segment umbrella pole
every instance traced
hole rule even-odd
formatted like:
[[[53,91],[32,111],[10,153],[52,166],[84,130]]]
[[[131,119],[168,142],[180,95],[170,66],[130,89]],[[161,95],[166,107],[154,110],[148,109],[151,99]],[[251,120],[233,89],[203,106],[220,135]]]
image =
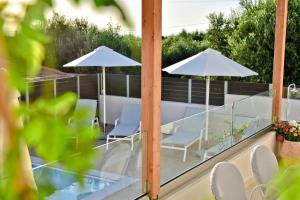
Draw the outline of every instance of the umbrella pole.
[[[205,136],[205,141],[207,144],[208,140],[208,132],[209,116],[209,101],[210,85],[210,76],[207,76],[206,79],[206,121]]]
[[[102,67],[102,84],[103,90],[102,88],[103,102],[103,131],[105,136],[106,132],[105,130],[106,128],[106,88],[105,81],[106,83],[105,79],[106,75],[105,74],[105,67]]]

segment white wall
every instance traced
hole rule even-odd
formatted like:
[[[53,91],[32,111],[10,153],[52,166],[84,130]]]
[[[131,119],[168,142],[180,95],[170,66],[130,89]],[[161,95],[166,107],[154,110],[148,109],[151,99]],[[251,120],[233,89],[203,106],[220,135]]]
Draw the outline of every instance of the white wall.
[[[228,104],[232,104],[232,102],[235,102],[234,107],[234,114],[246,115],[250,116],[263,118],[266,119],[271,119],[272,115],[272,97],[264,96],[254,96],[247,98],[246,96],[240,95],[226,95],[225,98],[225,103]]]
[[[287,99],[284,99],[284,105],[288,105],[289,106],[284,106],[282,111],[282,115],[285,116],[282,118],[286,119],[286,110],[288,109],[287,121],[288,120],[295,120],[299,122],[300,122],[300,100],[294,99],[289,99],[287,102]]]
[[[243,112],[248,114],[252,113],[252,114],[256,113],[262,117],[266,118],[267,117],[272,113],[272,97],[260,96],[253,96],[247,100],[248,99],[244,99],[251,96],[242,95],[238,95],[226,94],[225,97],[225,104],[230,104],[234,101],[241,100],[240,104],[238,103],[236,108],[239,112]],[[282,120],[293,120],[300,121],[300,113],[299,115],[300,107],[300,100],[298,99],[283,99],[282,110]],[[288,114],[287,116],[286,112],[288,108]]]
[[[235,109],[235,114],[240,114],[256,116],[267,119],[271,118],[272,108],[272,97],[260,96],[255,96],[248,99],[245,99],[246,98],[251,96],[226,94],[225,97],[225,104],[229,105],[234,101],[243,99],[240,103],[236,104]],[[183,113],[186,106],[195,107],[205,109],[205,105],[201,104],[192,104],[179,102],[165,101],[161,101],[161,123],[164,124],[181,119],[183,117]],[[140,98],[131,98],[118,96],[106,95],[107,123],[110,124],[114,124],[115,119],[119,117],[121,110],[123,105],[128,104],[140,104],[141,100]],[[300,122],[300,114],[297,113],[300,111],[300,100],[290,99],[289,102],[289,111],[288,120],[294,119]],[[286,118],[286,105],[287,101],[285,98],[283,101],[282,119],[285,120]],[[100,110],[103,110],[103,98],[101,94],[100,99]],[[210,109],[218,107],[216,106],[210,106]],[[103,117],[100,118],[101,122],[103,122]]]
[[[189,106],[190,107],[196,107],[205,110],[205,105],[199,104],[193,104],[177,102],[167,101],[162,101],[161,104],[161,124],[165,124],[174,121],[181,119],[183,116],[184,111],[185,107]],[[118,96],[106,95],[106,115],[107,123],[110,124],[114,124],[115,119],[119,117],[121,110],[123,105],[128,104],[140,104],[142,99],[138,98],[134,98],[124,97]],[[103,110],[103,97],[101,94],[100,99],[100,110]],[[103,117],[100,117],[100,121],[103,122]],[[214,106],[210,106],[210,109],[216,107]]]

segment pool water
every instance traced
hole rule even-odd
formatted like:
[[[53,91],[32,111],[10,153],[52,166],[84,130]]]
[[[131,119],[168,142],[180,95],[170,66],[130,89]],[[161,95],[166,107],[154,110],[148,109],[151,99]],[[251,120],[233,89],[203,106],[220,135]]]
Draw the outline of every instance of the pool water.
[[[32,164],[32,169],[36,168],[37,167],[41,165],[34,163],[33,163]]]
[[[46,185],[50,183],[55,188],[55,192],[46,199],[51,200],[80,200],[94,192],[104,189],[106,187],[110,186],[113,182],[109,180],[98,178],[100,177],[89,176],[85,176],[83,180],[83,185],[80,185],[76,180],[75,174],[61,169],[51,167],[47,167],[43,167],[34,169],[34,175],[36,182],[38,188]]]

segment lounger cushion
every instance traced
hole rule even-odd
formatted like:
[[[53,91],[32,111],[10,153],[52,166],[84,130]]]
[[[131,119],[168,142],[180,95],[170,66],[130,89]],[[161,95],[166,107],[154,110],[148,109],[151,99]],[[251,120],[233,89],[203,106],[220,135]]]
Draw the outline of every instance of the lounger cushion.
[[[75,119],[71,117],[71,121],[70,126],[74,126],[74,124],[79,123],[87,126],[91,126],[94,119],[95,119],[97,107],[97,100],[87,99],[78,99],[75,109],[76,112],[82,112],[83,115],[84,113],[84,118],[80,119]]]
[[[140,123],[141,119],[141,106],[138,104],[129,104],[124,106],[123,106],[120,117],[120,124],[135,125]]]
[[[118,125],[107,135],[112,136],[125,136],[123,137],[129,136],[137,132],[138,130],[139,124],[134,124],[132,125],[128,124],[120,124]]]
[[[188,145],[197,139],[200,138],[200,133],[198,132],[177,132],[162,140],[162,144],[164,145],[171,146],[186,146]]]

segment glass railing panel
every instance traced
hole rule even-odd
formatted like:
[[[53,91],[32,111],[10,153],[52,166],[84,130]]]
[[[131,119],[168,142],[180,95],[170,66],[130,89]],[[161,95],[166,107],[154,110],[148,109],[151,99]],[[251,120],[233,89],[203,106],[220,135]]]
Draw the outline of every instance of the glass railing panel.
[[[299,113],[300,107],[300,92],[299,87],[298,85],[296,89],[292,89],[290,88],[286,99],[283,99],[283,106],[284,104],[282,111],[283,114],[282,119],[288,121],[295,120],[299,122],[300,122],[300,117]],[[287,88],[286,89],[287,91]]]
[[[177,177],[200,164],[230,148],[237,143],[265,128],[271,124],[272,97],[268,91],[257,95],[242,99],[231,104],[215,108],[204,112],[196,108],[187,109],[183,118],[179,120],[161,126],[161,185]],[[190,113],[195,112],[191,115],[185,115],[188,109]]]
[[[224,120],[224,116],[230,116],[230,112],[226,106],[222,106],[208,112],[202,110],[197,108],[187,108],[185,112],[185,117],[180,120],[166,124],[161,127],[161,183],[163,184],[190,169],[203,162],[211,157],[227,148],[229,144],[224,145],[220,142],[224,136],[230,132],[230,123]],[[228,117],[228,121],[232,118]]]
[[[270,92],[264,92],[253,96],[246,98],[240,100],[233,103],[233,116],[232,133],[233,143],[236,143],[252,135],[268,126],[272,123],[272,97]]]
[[[33,164],[34,177],[38,188],[43,186],[46,183],[51,183],[55,190],[46,198],[53,200],[59,200],[63,199],[74,200],[80,199],[84,200],[95,199],[134,199],[143,194],[141,186],[142,186],[141,180],[141,165],[142,161],[141,156],[141,141],[139,135],[136,135],[134,141],[134,147],[132,151],[131,138],[125,138],[109,143],[109,146],[102,145],[94,149],[95,153],[95,158],[93,162],[93,167],[84,176],[82,185],[76,181],[76,173],[65,169],[56,163],[48,165],[39,165],[36,163]],[[73,159],[77,159],[75,155]]]
[[[232,107],[229,105],[225,105],[223,106],[213,110],[208,111],[209,116],[208,127],[207,131],[208,129],[207,135],[208,133],[207,141],[205,138],[206,143],[205,150],[204,148],[203,160],[206,160],[212,157],[229,148],[232,144],[231,131],[232,117],[231,112],[232,114]]]
[[[202,161],[201,154],[200,154],[202,146],[202,140],[205,127],[205,113],[199,112],[201,113],[197,113],[198,108],[195,108],[195,112],[190,114],[186,113],[186,118],[173,122],[166,124],[161,127],[161,182],[162,184],[168,181],[182,173]]]

